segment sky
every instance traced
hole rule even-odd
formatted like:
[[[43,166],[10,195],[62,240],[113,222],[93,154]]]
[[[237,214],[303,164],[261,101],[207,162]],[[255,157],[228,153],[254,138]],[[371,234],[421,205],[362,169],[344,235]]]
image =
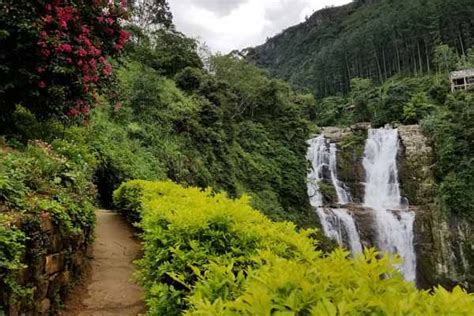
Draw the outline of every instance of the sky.
[[[174,17],[174,22],[178,30],[191,37],[195,38],[204,43],[215,53],[227,53],[234,49],[240,49],[263,44],[267,38],[277,34],[289,27],[303,21],[315,11],[328,6],[336,6],[350,2],[350,0],[168,0]]]

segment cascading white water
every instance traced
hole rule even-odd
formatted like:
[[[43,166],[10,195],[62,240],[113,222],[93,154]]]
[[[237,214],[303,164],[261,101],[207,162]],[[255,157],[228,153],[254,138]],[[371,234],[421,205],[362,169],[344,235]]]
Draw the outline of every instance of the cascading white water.
[[[381,251],[393,254],[398,253],[403,260],[403,262],[399,268],[407,281],[415,281],[416,277],[416,256],[413,243],[414,237],[413,232],[413,228],[415,216],[413,212],[408,212],[406,203],[402,203],[400,192],[398,179],[397,156],[399,148],[398,130],[389,128],[384,128],[380,129],[370,129],[365,149],[363,164],[366,173],[365,196],[364,200],[366,206],[375,210],[375,219],[377,234],[378,246]]]
[[[311,163],[312,167],[308,174],[308,182],[307,186],[310,199],[310,204],[315,208],[320,220],[325,235],[334,240],[340,245],[344,244],[345,236],[348,241],[348,245],[353,253],[358,253],[362,252],[362,247],[357,229],[353,218],[346,209],[333,209],[324,207],[323,197],[320,191],[319,182],[323,180],[325,173],[329,172],[329,176],[337,194],[339,204],[346,204],[352,201],[350,195],[344,187],[344,186],[337,178],[337,162],[336,158],[337,149],[335,144],[332,144],[322,135],[308,141],[309,146],[307,154],[307,158]]]
[[[354,254],[362,253],[363,250],[358,230],[357,230],[354,219],[348,212],[346,209],[332,209],[333,214],[334,213],[341,223],[340,227],[344,227],[351,252]]]

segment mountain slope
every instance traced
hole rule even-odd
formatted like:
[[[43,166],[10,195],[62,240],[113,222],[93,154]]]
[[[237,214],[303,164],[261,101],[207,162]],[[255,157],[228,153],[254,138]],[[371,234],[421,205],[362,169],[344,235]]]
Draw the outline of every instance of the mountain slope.
[[[360,0],[340,7],[327,8],[315,13],[303,23],[289,28],[260,46],[246,50],[247,59],[268,70],[278,77],[289,81],[300,88],[308,88],[319,97],[347,91],[352,78],[365,77],[381,82],[396,74],[424,74],[433,71],[434,59],[433,48],[443,42],[455,48],[460,55],[465,54],[468,48],[474,46],[474,2],[470,0],[432,0],[382,0],[364,1]]]

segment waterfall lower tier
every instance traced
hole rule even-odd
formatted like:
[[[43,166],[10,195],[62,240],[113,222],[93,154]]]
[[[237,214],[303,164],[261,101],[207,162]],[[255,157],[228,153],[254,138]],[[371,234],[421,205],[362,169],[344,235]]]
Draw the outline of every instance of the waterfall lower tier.
[[[339,209],[318,207],[316,210],[321,222],[325,235],[337,242],[340,246],[345,246],[350,249],[352,254],[357,254],[362,252],[362,246],[357,228],[354,219],[347,209]]]
[[[395,129],[383,128],[381,129],[370,129],[365,149],[363,164],[366,175],[365,194],[364,202],[366,206],[375,210],[375,219],[377,238],[377,246],[383,252],[387,252],[391,254],[397,254],[404,260],[399,268],[407,281],[415,281],[416,277],[416,256],[413,243],[414,238],[413,231],[415,216],[413,212],[407,211],[407,203],[401,199],[398,177],[397,158],[399,148],[398,131]]]
[[[377,242],[379,250],[393,254],[398,254],[403,260],[402,264],[398,267],[407,281],[416,281],[416,257],[413,245],[414,238],[413,229],[415,217],[413,212],[401,212],[397,214],[392,213],[392,211],[380,209],[381,210],[376,210],[375,219],[377,234]]]
[[[335,144],[332,144],[322,135],[313,139],[308,142],[310,146],[308,150],[307,158],[311,163],[312,167],[308,174],[308,194],[310,198],[310,203],[315,209],[320,219],[323,230],[326,236],[336,241],[339,245],[348,247],[353,254],[362,252],[362,247],[360,239],[354,219],[347,209],[329,208],[323,207],[324,203],[323,195],[320,189],[320,185],[322,181],[330,181],[336,193],[339,204],[346,204],[352,201],[350,194],[345,188],[344,184],[337,179],[337,168],[336,157],[337,149]]]

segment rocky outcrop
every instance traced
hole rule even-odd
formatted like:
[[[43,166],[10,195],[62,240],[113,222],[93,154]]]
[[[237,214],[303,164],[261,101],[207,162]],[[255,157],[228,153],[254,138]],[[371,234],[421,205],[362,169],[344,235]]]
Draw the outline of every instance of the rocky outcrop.
[[[367,138],[367,131],[370,127],[370,123],[361,123],[348,128],[329,127],[323,128],[322,132],[331,142],[336,143],[338,151],[337,158],[337,167],[338,179],[345,183],[351,194],[353,201],[360,204],[363,201],[365,176],[362,164],[365,142]]]
[[[28,237],[25,256],[22,262],[26,268],[19,271],[16,280],[16,289],[24,291],[26,295],[18,295],[0,288],[0,300],[6,307],[5,313],[10,316],[23,315],[55,315],[60,307],[60,303],[65,296],[68,290],[82,274],[87,266],[86,263],[91,251],[92,231],[84,231],[71,234],[64,234],[63,228],[56,225],[50,214],[44,213],[39,216],[26,214],[20,218],[16,219],[15,225],[25,232]],[[0,316],[3,312],[0,308]]]
[[[400,183],[403,196],[407,197],[412,205],[429,205],[433,203],[436,192],[436,186],[432,169],[433,167],[433,155],[432,148],[428,145],[428,141],[421,131],[418,125],[411,125],[407,126],[398,126],[400,140],[402,145],[399,161],[400,166],[399,171]]]
[[[353,216],[358,230],[362,245],[369,248],[372,247],[376,247],[376,236],[375,231],[373,228],[375,224],[373,214],[375,211],[369,208],[364,207],[359,204],[350,204],[345,206],[349,210]]]

